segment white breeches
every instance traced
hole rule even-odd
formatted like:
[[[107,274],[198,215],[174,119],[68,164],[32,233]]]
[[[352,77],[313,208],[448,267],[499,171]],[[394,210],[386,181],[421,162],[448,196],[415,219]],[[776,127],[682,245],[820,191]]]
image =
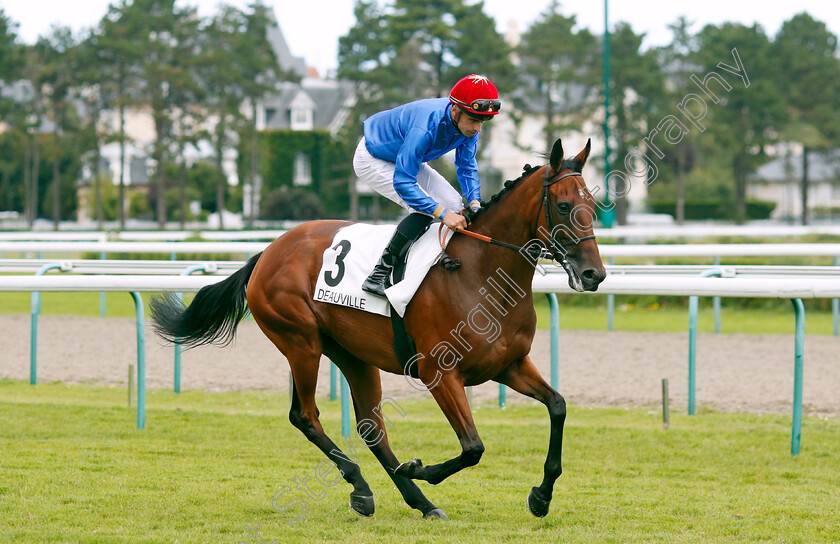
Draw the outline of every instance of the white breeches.
[[[373,157],[366,148],[363,136],[356,149],[353,161],[354,170],[359,179],[378,193],[401,206],[410,212],[418,212],[405,203],[395,190],[394,183],[395,164],[390,162]],[[419,188],[439,204],[448,210],[459,212],[463,207],[462,197],[454,187],[442,176],[427,164],[423,163],[417,175],[417,180]]]

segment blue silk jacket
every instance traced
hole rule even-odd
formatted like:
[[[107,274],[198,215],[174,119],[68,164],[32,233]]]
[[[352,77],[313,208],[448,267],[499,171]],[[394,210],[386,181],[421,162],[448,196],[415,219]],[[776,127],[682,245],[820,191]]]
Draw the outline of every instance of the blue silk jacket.
[[[468,138],[459,132],[450,115],[451,104],[447,97],[417,101],[377,113],[364,121],[364,133],[367,150],[376,158],[395,163],[394,188],[403,200],[413,209],[430,214],[434,212],[438,204],[418,187],[416,176],[422,164],[440,157],[452,150],[456,150],[455,161],[457,178],[467,202],[480,199],[480,188],[476,160],[478,134]]]

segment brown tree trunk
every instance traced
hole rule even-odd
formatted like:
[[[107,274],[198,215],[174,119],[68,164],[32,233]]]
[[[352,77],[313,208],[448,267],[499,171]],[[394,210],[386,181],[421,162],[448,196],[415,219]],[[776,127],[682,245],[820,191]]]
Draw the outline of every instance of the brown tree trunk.
[[[676,218],[677,224],[682,225],[685,220],[685,198],[684,175],[684,150],[683,146],[678,146],[677,155],[677,166],[676,189]]]
[[[746,186],[747,164],[748,160],[745,154],[747,152],[744,151],[733,159],[733,171],[735,186],[735,220],[737,224],[743,224],[746,220]]]
[[[54,230],[59,231],[60,213],[60,156],[59,135],[61,120],[61,116],[60,112],[56,112],[54,126],[53,139],[54,137],[55,154],[53,161],[53,218]]]
[[[808,166],[809,168],[808,155],[809,151],[807,147],[803,147],[802,166],[801,191],[802,212],[801,217],[802,225],[806,225],[809,223],[808,202],[808,195],[809,179]]]
[[[31,181],[32,209],[32,215],[30,221],[30,226],[31,228],[37,218],[39,206],[39,170],[40,158],[37,131],[33,138],[32,161]]]
[[[225,230],[224,224],[223,213],[225,205],[225,185],[227,182],[224,172],[223,165],[224,137],[225,133],[224,114],[222,114],[217,130],[216,166],[219,173],[219,179],[217,185],[216,197],[217,211],[219,218],[219,230]]]
[[[125,146],[125,106],[121,97],[120,99],[119,112],[119,124],[120,160],[119,190],[118,203],[118,209],[119,227],[121,231],[125,229],[125,224],[126,220],[125,213],[125,204],[126,200],[125,181],[126,157]]]
[[[30,138],[25,134],[24,143],[24,170],[23,174],[24,190],[24,217],[31,229],[32,226],[32,221],[31,182],[31,151]]]

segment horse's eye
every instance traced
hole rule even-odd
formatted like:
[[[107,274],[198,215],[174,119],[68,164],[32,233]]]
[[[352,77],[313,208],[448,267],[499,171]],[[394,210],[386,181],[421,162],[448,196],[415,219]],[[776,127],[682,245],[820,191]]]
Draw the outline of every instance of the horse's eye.
[[[557,208],[559,212],[560,213],[566,215],[570,213],[572,208],[571,204],[567,202],[561,202],[557,204]]]

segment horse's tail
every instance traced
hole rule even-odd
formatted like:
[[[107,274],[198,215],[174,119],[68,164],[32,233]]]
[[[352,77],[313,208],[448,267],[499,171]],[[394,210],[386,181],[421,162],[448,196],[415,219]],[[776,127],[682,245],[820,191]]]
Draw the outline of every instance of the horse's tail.
[[[154,331],[167,341],[180,344],[188,348],[208,344],[227,345],[232,341],[239,322],[247,313],[246,287],[249,279],[262,252],[250,258],[246,265],[221,282],[206,286],[200,289],[189,306],[185,307],[181,299],[172,292],[151,298],[150,305]]]

